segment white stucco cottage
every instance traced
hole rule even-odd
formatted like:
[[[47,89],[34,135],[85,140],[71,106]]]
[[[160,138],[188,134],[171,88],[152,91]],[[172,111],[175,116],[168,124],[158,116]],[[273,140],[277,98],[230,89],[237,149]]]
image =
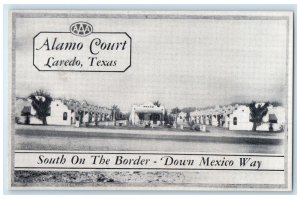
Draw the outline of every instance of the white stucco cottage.
[[[165,107],[161,105],[159,106],[154,105],[152,102],[146,102],[148,103],[140,104],[136,104],[132,106],[131,112],[129,120],[130,121],[132,125],[139,125],[144,126],[151,123],[155,125],[161,125],[163,121],[165,111]]]
[[[73,114],[72,116],[71,110],[68,109],[67,105],[64,104],[62,100],[54,100],[51,102],[50,109],[49,114],[50,114],[47,118],[47,124],[50,125],[71,125],[71,121],[74,120],[75,115]]]
[[[205,125],[209,125],[221,127],[226,128],[230,130],[238,130],[251,131],[253,128],[253,122],[251,122],[251,112],[249,106],[236,104],[234,105],[220,106],[216,106],[213,108],[209,108],[195,111],[190,114],[192,120],[198,123]],[[286,119],[285,108],[281,106],[276,106],[270,105],[267,107],[268,111],[267,114],[264,116],[261,124],[257,126],[256,131],[279,131],[283,129],[286,125]],[[256,103],[256,107],[260,105],[262,106],[266,103]]]

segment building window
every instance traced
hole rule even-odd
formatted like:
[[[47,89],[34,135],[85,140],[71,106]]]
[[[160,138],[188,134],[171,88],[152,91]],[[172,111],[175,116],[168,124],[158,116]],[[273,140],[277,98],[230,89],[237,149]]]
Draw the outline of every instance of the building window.
[[[67,112],[64,112],[63,115],[63,120],[67,120]]]
[[[234,117],[233,120],[233,125],[237,125],[237,117]]]

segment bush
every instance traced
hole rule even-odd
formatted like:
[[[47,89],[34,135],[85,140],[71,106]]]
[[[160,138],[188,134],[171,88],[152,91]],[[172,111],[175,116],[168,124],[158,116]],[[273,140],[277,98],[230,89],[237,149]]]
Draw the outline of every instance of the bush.
[[[200,131],[200,125],[199,124],[195,124],[192,126],[192,130],[199,131]]]
[[[193,121],[189,122],[188,121],[188,125],[189,125],[191,130],[193,130],[193,126],[195,125],[195,122]]]
[[[20,122],[20,118],[19,117],[15,117],[15,123],[19,124]]]

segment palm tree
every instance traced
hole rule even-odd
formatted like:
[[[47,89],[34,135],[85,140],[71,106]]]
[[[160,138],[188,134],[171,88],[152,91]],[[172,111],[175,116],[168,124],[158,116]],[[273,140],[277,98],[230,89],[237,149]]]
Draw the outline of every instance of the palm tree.
[[[253,126],[252,130],[255,131],[256,131],[257,126],[261,125],[263,118],[267,113],[268,111],[269,102],[266,102],[263,106],[259,104],[256,108],[256,102],[251,102],[249,106],[250,110],[250,117],[251,115],[250,121],[253,122]]]
[[[32,106],[36,112],[36,117],[39,119],[43,122],[43,125],[47,125],[47,122],[46,117],[50,115],[50,106],[53,99],[52,98],[50,95],[50,94],[43,90],[38,90],[31,94],[30,95],[29,97],[32,101],[31,106],[32,104]]]
[[[158,101],[154,101],[153,104],[154,105],[158,107],[160,107],[161,103],[157,100]]]
[[[175,109],[174,107],[171,111],[171,113],[175,115],[175,119],[176,129],[177,127],[177,119],[178,115],[181,111],[177,106]]]
[[[116,125],[116,114],[118,110],[119,112],[119,109],[117,105],[113,105],[112,107],[113,121],[115,127]]]

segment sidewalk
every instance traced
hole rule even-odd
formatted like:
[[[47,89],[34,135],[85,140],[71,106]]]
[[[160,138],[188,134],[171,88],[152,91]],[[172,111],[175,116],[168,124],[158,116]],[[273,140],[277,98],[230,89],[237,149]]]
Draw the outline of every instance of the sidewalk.
[[[108,136],[127,135],[146,137],[148,136],[161,138],[164,137],[186,137],[184,138],[191,137],[197,137],[226,138],[251,138],[262,139],[281,140],[286,137],[286,132],[262,132],[240,131],[230,131],[226,129],[219,128],[217,127],[207,126],[208,132],[200,132],[185,130],[170,130],[166,128],[162,129],[147,129],[143,128],[139,129],[126,129],[126,127],[122,127],[113,129],[112,128],[90,127],[84,127],[62,126],[48,126],[26,125],[18,125],[16,124],[14,128],[20,132],[23,130],[29,131],[27,130],[39,131],[41,134],[43,131],[60,132],[68,133],[68,132],[72,133],[76,132],[79,133],[81,132],[85,134],[87,133],[95,135],[99,134]]]

